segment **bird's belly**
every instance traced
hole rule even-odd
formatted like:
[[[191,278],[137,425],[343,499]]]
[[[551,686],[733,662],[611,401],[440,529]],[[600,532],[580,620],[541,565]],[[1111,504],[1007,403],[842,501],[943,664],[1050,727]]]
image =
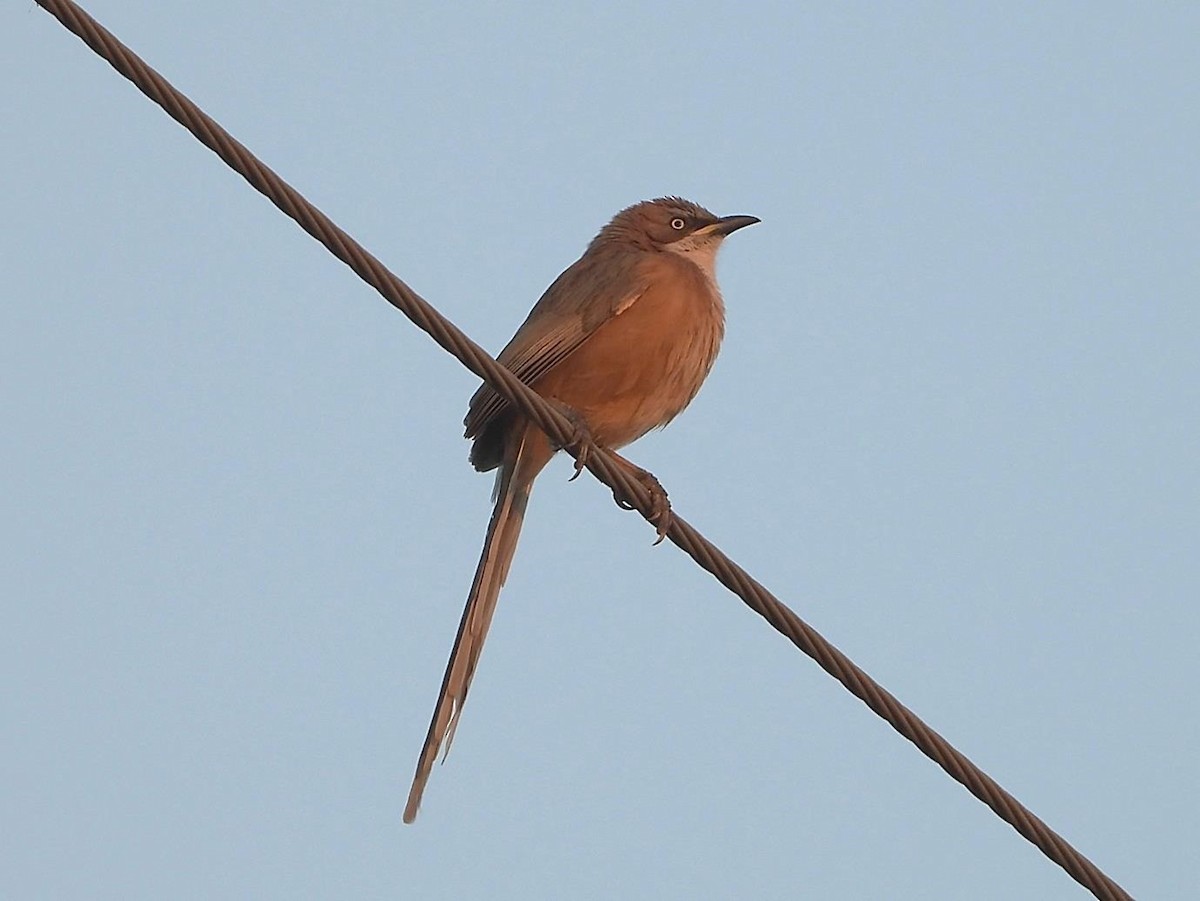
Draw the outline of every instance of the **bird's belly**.
[[[719,298],[708,291],[650,291],[613,319],[601,326],[570,357],[566,364],[555,368],[533,386],[543,395],[566,404],[584,417],[595,441],[613,448],[622,447],[654,428],[666,424],[687,406],[699,389],[715,360],[723,332],[723,313]]]

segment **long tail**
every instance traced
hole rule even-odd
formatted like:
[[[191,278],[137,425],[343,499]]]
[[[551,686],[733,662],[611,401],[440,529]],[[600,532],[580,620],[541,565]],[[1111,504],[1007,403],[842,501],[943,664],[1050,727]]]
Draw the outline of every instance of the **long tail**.
[[[494,508],[484,545],[440,690],[427,736],[419,758],[403,817],[405,824],[415,819],[431,769],[444,742],[448,751],[492,618],[501,588],[506,578],[517,544],[533,480],[548,458],[535,460],[542,455],[528,445],[539,443],[527,431],[515,448],[516,452],[505,461],[497,482]]]

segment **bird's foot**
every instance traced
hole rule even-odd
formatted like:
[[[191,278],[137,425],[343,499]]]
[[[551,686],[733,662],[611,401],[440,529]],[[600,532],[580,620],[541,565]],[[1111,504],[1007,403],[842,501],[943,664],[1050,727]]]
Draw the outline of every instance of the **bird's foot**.
[[[661,543],[664,539],[671,523],[672,515],[671,507],[667,493],[654,475],[616,453],[612,454],[633,478],[640,483],[650,496],[650,512],[648,519],[656,527],[657,537],[653,545]],[[628,500],[614,492],[614,499],[618,506],[631,511],[638,508]]]
[[[572,453],[575,457],[573,474],[568,481],[574,481],[584,470],[592,448],[595,444],[587,422],[579,412],[569,405],[556,401],[552,401],[555,407],[570,421],[572,429],[570,438],[558,449],[565,449]]]

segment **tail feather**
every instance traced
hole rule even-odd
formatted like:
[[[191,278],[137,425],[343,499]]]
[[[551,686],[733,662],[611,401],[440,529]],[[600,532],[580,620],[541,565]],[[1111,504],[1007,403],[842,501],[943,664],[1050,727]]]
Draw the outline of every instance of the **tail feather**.
[[[404,822],[410,823],[415,819],[433,764],[444,744],[443,758],[448,752],[493,615],[501,588],[507,576],[517,544],[534,477],[546,461],[532,461],[528,446],[527,434],[520,439],[513,455],[504,464],[497,480],[495,504],[484,545],[444,677],[426,739],[420,755],[404,813]]]

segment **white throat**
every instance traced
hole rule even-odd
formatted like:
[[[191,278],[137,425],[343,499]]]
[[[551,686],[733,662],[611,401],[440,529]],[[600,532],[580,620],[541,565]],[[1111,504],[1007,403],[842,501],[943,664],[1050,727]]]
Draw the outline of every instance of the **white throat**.
[[[665,245],[664,249],[677,254],[690,262],[701,270],[715,295],[720,296],[716,280],[715,266],[717,253],[723,241],[723,236],[709,235],[690,235],[672,243]]]

